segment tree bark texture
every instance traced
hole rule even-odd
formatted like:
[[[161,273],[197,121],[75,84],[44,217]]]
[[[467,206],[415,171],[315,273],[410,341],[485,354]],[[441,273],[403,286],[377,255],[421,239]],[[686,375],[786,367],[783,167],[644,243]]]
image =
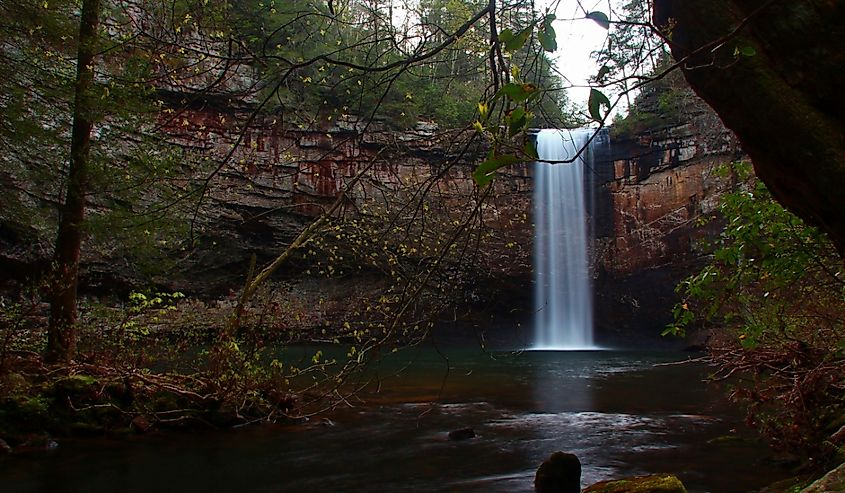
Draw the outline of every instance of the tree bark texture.
[[[100,0],[82,0],[77,57],[77,71],[74,92],[73,117],[69,167],[66,182],[65,201],[61,209],[58,231],[54,254],[54,274],[51,287],[51,305],[47,347],[44,359],[50,362],[70,361],[76,353],[77,298],[78,272],[83,231],[83,223],[85,212],[85,197],[87,189],[91,134],[94,121],[95,106],[92,94],[99,18]]]
[[[727,127],[734,131],[753,163],[756,173],[779,202],[809,223],[819,227],[828,234],[841,254],[845,257],[845,2],[836,0],[654,0],[654,23],[668,35],[673,56],[683,62],[682,69],[690,85],[719,115]]]

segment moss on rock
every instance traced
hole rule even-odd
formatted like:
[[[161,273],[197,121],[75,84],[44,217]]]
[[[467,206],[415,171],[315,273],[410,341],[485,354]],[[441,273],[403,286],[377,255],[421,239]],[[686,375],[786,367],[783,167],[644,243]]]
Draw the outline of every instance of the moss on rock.
[[[52,393],[58,405],[63,406],[70,407],[77,399],[86,401],[90,399],[95,399],[99,391],[99,380],[93,376],[77,374],[67,376],[55,381],[52,387]]]
[[[656,475],[640,476],[616,480],[602,481],[586,488],[582,493],[686,493],[686,489],[680,480],[673,475],[663,474]]]
[[[845,464],[841,464],[841,465],[830,471],[824,476],[801,491],[801,493],[845,493]]]

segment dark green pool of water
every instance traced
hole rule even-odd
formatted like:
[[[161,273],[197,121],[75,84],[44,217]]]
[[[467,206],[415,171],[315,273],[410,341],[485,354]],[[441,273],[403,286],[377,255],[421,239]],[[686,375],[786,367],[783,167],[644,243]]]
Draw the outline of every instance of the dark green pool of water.
[[[767,450],[750,438],[723,440],[727,436],[751,437],[737,412],[723,399],[724,390],[703,384],[708,369],[698,364],[654,366],[686,358],[682,353],[602,352],[538,352],[486,354],[477,349],[445,350],[450,362],[430,349],[406,352],[374,367],[382,382],[379,393],[361,395],[365,402],[333,412],[330,426],[315,420],[299,425],[259,426],[227,432],[168,433],[120,439],[63,440],[58,450],[41,455],[13,456],[0,460],[0,491],[9,492],[532,492],[535,468],[551,453],[559,449],[577,454],[583,463],[583,486],[603,479],[667,471],[678,475],[692,492],[735,493],[751,491],[785,475],[766,461]],[[447,440],[449,430],[472,427],[478,438],[460,442]],[[412,359],[415,363],[397,375],[397,370]]]

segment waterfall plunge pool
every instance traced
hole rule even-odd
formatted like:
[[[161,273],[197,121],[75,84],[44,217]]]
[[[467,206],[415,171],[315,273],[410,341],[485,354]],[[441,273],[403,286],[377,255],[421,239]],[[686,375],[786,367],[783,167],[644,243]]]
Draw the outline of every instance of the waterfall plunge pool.
[[[172,432],[120,438],[60,440],[60,447],[49,454],[10,456],[0,460],[0,477],[4,492],[201,492],[214,491],[310,493],[318,491],[365,492],[532,492],[535,469],[553,451],[575,452],[583,463],[583,486],[608,478],[667,471],[678,475],[692,492],[745,493],[786,475],[766,460],[767,450],[747,435],[737,411],[723,398],[724,390],[703,384],[708,369],[698,364],[654,366],[684,358],[683,353],[602,352],[556,352],[486,353],[466,346],[402,351],[372,366],[371,373],[380,379],[380,391],[371,388],[361,394],[362,400],[328,414],[330,425],[318,419],[299,424],[263,425],[226,432]],[[448,441],[448,431],[471,426],[479,436],[465,441]],[[313,354],[314,348],[300,348],[304,355]]]

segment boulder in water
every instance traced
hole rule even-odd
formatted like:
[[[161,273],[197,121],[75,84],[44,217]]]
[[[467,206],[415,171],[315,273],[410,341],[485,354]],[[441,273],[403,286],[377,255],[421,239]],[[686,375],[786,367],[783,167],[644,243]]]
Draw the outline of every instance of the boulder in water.
[[[450,440],[459,441],[471,439],[476,437],[475,429],[469,428],[461,428],[463,429],[454,430],[449,432],[448,436]]]
[[[536,493],[580,493],[581,462],[574,454],[559,451],[553,453],[549,458],[540,465],[535,476],[534,485]]]
[[[667,474],[659,474],[655,475],[640,476],[616,480],[602,481],[586,488],[583,493],[687,493],[683,484],[676,476]]]

